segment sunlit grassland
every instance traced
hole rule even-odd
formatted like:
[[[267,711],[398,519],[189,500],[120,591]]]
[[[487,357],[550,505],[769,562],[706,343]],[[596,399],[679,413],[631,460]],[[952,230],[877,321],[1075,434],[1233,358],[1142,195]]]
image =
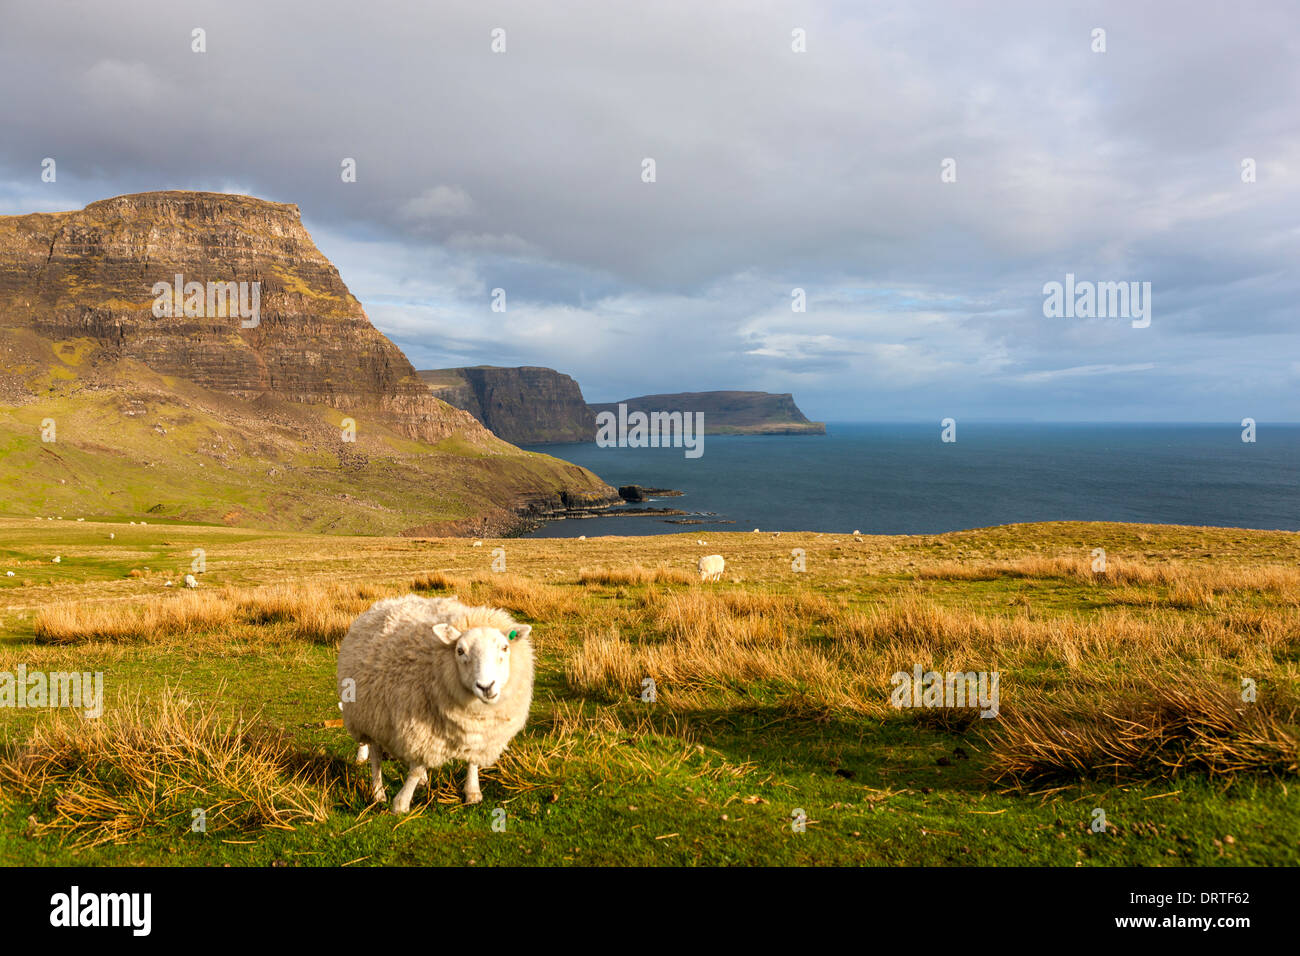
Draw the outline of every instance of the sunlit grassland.
[[[1296,794],[1300,534],[1089,523],[1021,525],[933,536],[715,533],[645,537],[487,540],[338,537],[194,526],[63,521],[0,520],[0,669],[103,671],[107,706],[99,721],[47,709],[0,709],[0,855],[19,863],[448,864],[488,863],[1271,864],[1300,862],[1300,800]],[[412,592],[501,605],[534,625],[540,665],[531,723],[484,779],[484,804],[459,805],[456,766],[443,768],[404,820],[370,806],[334,701],[336,644],[355,615],[381,596]],[[943,670],[999,672],[1000,715],[890,707],[891,674],[918,666]],[[728,560],[721,583],[699,584],[694,561],[716,551]],[[177,588],[193,561],[199,548],[207,567],[195,592]],[[190,830],[195,808],[207,811],[207,833]],[[1106,572],[1093,571],[1093,549],[1106,549]],[[491,571],[495,548],[505,548],[505,572]],[[1097,808],[1105,811],[1108,832],[1091,831]],[[495,808],[506,809],[504,833],[492,829]],[[1243,677],[1257,688],[1254,702],[1242,701]],[[641,699],[647,677],[655,682],[656,701]],[[793,549],[803,550],[806,572],[794,571]],[[389,764],[390,794],[402,771]]]

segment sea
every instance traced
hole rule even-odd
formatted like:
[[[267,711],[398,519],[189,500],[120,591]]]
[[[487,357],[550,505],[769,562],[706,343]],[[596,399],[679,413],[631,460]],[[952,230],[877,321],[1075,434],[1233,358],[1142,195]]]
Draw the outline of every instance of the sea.
[[[826,435],[706,436],[699,458],[686,458],[683,448],[598,447],[595,443],[529,446],[591,469],[612,486],[631,484],[682,491],[682,496],[653,499],[647,506],[688,511],[685,516],[609,517],[548,521],[529,536],[561,537],[753,530],[883,533],[937,533],[1011,523],[1065,520],[1139,522],[1300,531],[1300,424],[1257,424],[1254,442],[1245,442],[1240,424],[1079,424],[961,422],[953,442],[942,442],[939,424],[827,423]]]

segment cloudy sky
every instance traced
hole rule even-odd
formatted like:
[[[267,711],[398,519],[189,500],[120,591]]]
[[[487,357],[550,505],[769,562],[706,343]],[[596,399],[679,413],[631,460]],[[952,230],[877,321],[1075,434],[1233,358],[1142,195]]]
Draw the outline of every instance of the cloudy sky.
[[[0,214],[66,209],[125,192],[183,188],[239,192],[300,205],[307,227],[376,323],[420,366],[546,364],[576,376],[592,402],[663,391],[733,388],[790,391],[814,419],[1300,420],[1300,6],[1187,0],[1138,4],[646,1],[439,3],[115,2],[57,5],[0,1]],[[1151,283],[1151,325],[1135,329],[1127,318],[1045,318],[1043,286],[1070,273],[1082,280]],[[57,159],[57,182],[41,182],[42,158]],[[342,182],[343,158],[356,159],[357,182]],[[206,30],[206,53],[192,52],[192,29]],[[506,290],[506,312],[491,311],[492,289]],[[792,310],[793,289],[806,291],[806,312]],[[944,160],[955,160],[955,182],[942,181]],[[655,161],[655,182],[643,182],[644,159]],[[504,30],[505,52],[491,49],[496,28]],[[1257,181],[1242,182],[1247,158]]]

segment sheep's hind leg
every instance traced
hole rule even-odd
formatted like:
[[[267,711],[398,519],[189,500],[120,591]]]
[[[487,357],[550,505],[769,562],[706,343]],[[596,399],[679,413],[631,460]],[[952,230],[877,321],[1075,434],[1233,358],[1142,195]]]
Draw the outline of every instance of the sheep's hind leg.
[[[409,768],[407,777],[401,789],[394,799],[392,807],[394,813],[403,814],[409,811],[411,801],[414,791],[419,783],[428,781],[427,769],[422,766],[414,765]]]
[[[478,773],[479,767],[475,764],[471,762],[468,766],[466,781],[464,789],[465,804],[477,804],[483,801],[479,783]]]
[[[375,803],[383,803],[387,800],[382,779],[382,767],[383,749],[376,744],[368,745],[368,754],[372,772],[372,797]]]

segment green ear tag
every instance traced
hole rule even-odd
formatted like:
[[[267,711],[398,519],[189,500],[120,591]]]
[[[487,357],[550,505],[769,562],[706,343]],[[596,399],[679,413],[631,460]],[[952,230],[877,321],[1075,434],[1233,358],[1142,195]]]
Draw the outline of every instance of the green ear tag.
[[[509,640],[513,641],[517,635],[517,630],[511,630],[508,636]]]

